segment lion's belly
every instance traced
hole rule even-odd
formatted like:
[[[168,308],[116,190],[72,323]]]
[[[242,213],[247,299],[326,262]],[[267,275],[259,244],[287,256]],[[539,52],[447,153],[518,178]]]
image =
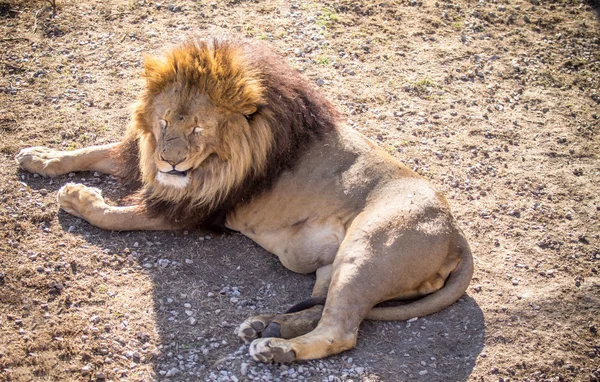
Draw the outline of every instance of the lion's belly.
[[[311,273],[324,266],[332,263],[346,232],[343,220],[337,217],[315,218],[307,218],[277,215],[267,212],[263,214],[246,211],[238,211],[227,217],[226,227],[240,232],[260,245],[268,251],[276,255],[285,267],[295,272],[302,273]]]

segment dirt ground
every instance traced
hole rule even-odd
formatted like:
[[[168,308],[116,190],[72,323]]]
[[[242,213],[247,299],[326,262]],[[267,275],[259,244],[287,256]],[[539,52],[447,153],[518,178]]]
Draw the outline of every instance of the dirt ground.
[[[599,222],[600,200],[600,60],[599,5],[597,1],[559,0],[329,1],[232,1],[57,0],[56,17],[47,1],[1,1],[0,9],[0,381],[83,380],[146,381],[164,379],[182,381],[306,380],[461,381],[600,381],[600,231]],[[127,126],[131,105],[143,85],[139,75],[144,53],[156,53],[192,34],[205,36],[223,33],[266,42],[327,95],[355,127],[433,183],[446,194],[473,248],[476,268],[471,288],[458,303],[439,313],[410,322],[364,322],[356,349],[324,360],[285,365],[256,364],[232,331],[244,319],[259,312],[280,311],[309,296],[314,276],[296,275],[286,270],[275,258],[241,235],[220,236],[194,232],[105,232],[57,209],[56,190],[69,180],[100,187],[107,198],[117,203],[126,192],[113,177],[95,173],[81,173],[49,179],[19,171],[13,158],[21,148],[38,144],[66,150],[119,140]]]

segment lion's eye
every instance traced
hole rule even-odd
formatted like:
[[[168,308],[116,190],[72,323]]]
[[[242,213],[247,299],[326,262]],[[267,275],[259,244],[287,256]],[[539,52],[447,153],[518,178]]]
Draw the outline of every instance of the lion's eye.
[[[159,119],[158,122],[159,126],[162,130],[166,129],[166,128],[168,124],[168,122],[167,121],[163,119]]]
[[[199,127],[195,127],[193,131],[194,134],[199,135],[203,130],[204,132],[204,128]]]

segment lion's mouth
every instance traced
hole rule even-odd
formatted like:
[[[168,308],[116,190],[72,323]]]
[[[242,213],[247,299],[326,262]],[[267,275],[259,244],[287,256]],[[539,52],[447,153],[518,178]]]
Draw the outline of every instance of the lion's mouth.
[[[165,173],[167,174],[177,176],[184,177],[186,176],[188,171],[182,171],[172,170],[168,172]]]

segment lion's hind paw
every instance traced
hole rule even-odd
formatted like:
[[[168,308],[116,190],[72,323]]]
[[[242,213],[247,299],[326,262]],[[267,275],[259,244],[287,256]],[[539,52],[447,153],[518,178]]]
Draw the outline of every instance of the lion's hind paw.
[[[239,327],[235,329],[235,334],[242,339],[245,343],[249,343],[253,340],[261,336],[262,332],[266,328],[272,317],[268,315],[261,316],[257,316],[249,318],[242,323]]]
[[[265,362],[288,363],[296,360],[296,354],[290,345],[287,340],[272,338],[267,338],[263,339],[257,339],[252,342],[250,346],[249,352],[255,361]]]

